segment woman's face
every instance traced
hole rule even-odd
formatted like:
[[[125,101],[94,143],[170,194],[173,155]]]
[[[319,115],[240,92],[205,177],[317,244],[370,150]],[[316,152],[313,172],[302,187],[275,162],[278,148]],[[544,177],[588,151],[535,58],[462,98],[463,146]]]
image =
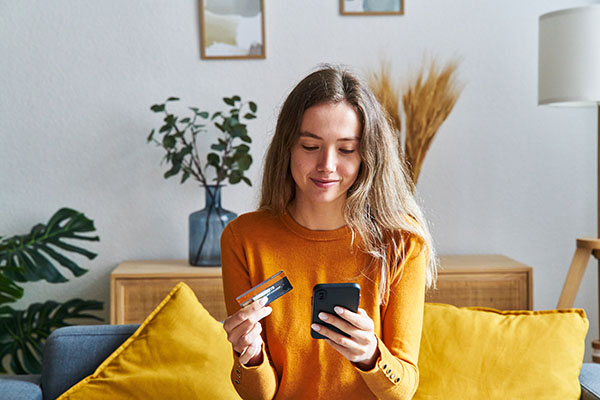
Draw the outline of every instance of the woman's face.
[[[357,113],[349,103],[344,101],[337,103],[323,103],[308,108],[303,115],[299,137],[292,148],[290,165],[292,176],[296,184],[296,204],[303,203],[312,206],[339,203],[341,209],[344,205],[347,191],[356,179],[360,168],[361,160],[358,149],[362,127]]]

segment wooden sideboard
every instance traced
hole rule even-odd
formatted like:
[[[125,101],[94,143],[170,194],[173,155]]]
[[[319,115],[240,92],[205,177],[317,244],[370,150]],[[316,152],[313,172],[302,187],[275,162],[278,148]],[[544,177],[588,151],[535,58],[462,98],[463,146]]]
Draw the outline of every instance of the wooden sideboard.
[[[533,310],[533,275],[532,268],[502,255],[454,255],[440,257],[441,268],[438,273],[437,289],[428,291],[425,301],[452,304],[460,307],[467,306],[477,306],[488,307],[503,310]]]
[[[191,267],[186,260],[139,260],[122,262],[111,274],[111,324],[141,323],[179,281],[184,281],[191,287],[204,307],[218,320],[224,320],[227,316],[224,302],[220,267]],[[510,309],[532,309],[532,268],[502,255],[440,256],[441,267],[438,274],[437,289],[428,291],[426,301],[452,304],[458,306],[482,306],[505,310]]]

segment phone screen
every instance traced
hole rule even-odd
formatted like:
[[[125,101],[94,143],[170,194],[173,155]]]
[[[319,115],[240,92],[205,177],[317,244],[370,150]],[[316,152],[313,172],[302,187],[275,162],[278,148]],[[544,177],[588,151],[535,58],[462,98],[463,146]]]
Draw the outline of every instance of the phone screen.
[[[312,298],[312,311],[311,324],[316,323],[327,327],[347,337],[349,336],[344,332],[320,319],[317,315],[322,311],[333,315],[337,315],[334,310],[334,306],[340,306],[356,313],[358,310],[360,299],[360,286],[355,283],[330,283],[328,284],[318,284],[314,286]],[[325,339],[326,337],[311,329],[311,336],[316,339]]]

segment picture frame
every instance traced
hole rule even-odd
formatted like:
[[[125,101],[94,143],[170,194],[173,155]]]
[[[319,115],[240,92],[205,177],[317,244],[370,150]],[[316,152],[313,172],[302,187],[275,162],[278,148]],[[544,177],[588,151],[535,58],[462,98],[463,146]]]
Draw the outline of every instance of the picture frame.
[[[340,0],[340,13],[343,15],[358,15],[362,16],[377,15],[404,15],[404,0]]]
[[[201,59],[266,59],[264,4],[264,0],[200,0],[201,46]]]

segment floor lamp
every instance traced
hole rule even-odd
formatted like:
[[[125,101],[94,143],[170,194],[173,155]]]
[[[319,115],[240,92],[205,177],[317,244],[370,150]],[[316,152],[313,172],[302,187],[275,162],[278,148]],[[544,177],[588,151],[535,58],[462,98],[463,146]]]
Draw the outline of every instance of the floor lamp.
[[[573,304],[587,265],[592,254],[600,260],[600,5],[588,6],[555,11],[540,16],[539,27],[539,67],[538,104],[565,106],[593,106],[598,108],[598,230],[598,236],[594,238],[577,238],[576,243],[576,250],[561,293],[557,308],[571,308]],[[592,358],[594,362],[600,363],[600,340],[594,340]],[[599,289],[600,287],[600,269],[599,271]]]

